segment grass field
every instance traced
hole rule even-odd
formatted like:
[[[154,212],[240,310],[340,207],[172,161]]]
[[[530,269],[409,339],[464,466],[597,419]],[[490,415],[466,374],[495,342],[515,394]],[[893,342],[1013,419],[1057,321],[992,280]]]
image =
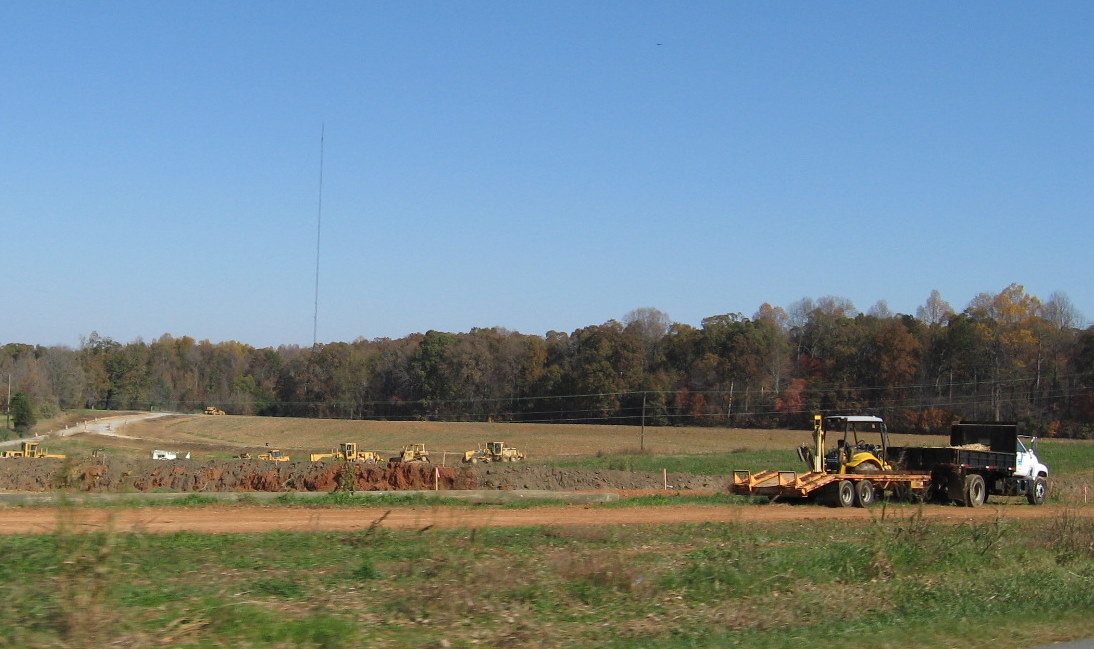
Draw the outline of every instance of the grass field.
[[[594,648],[797,647],[824,644],[857,649],[917,649],[923,647],[1016,649],[1094,635],[1094,519],[1066,510],[1056,518],[955,524],[920,517],[916,506],[877,510],[871,522],[780,522],[404,531],[377,527],[353,533],[163,534],[63,533],[0,537],[0,598],[0,646],[248,648],[450,647]],[[150,445],[218,455],[267,442],[288,449],[317,450],[350,440],[383,450],[418,440],[435,449],[458,451],[489,439],[502,439],[555,466],[723,474],[738,468],[795,468],[794,447],[808,440],[808,432],[713,429],[647,429],[642,451],[637,428],[324,421],[201,416],[164,419],[126,427],[123,434],[141,437],[51,440],[68,452],[106,445],[109,452],[143,454]],[[1094,478],[1094,443],[1047,440],[1039,447],[1058,484],[1071,485],[1072,503]],[[688,504],[732,507],[739,499],[718,495],[693,497],[647,496],[609,506]],[[388,503],[392,507],[440,507],[419,497]],[[339,493],[307,506],[349,507]],[[289,494],[277,507],[301,507]],[[195,495],[187,505],[201,508],[207,501]],[[942,438],[916,438],[920,444],[938,444]]]
[[[393,452],[409,443],[425,443],[432,453],[460,454],[487,441],[502,440],[538,459],[551,459],[644,453],[655,456],[724,453],[746,450],[785,451],[793,456],[796,446],[810,441],[812,431],[689,427],[652,427],[600,426],[569,424],[521,424],[469,422],[401,422],[226,416],[180,415],[127,423],[118,432],[136,439],[96,437],[89,439],[78,436],[50,442],[59,448],[89,448],[103,445],[117,452],[145,453],[149,448],[165,446],[216,456],[228,456],[242,449],[273,446],[298,455],[330,449],[345,441],[356,441],[366,449]],[[946,439],[936,436],[893,435],[893,444],[922,445],[943,443]],[[67,419],[41,423],[36,429],[43,432],[76,425],[77,417],[90,415],[67,414]],[[100,410],[89,416],[105,416]]]
[[[717,524],[614,527],[396,531],[377,528],[354,533],[288,533],[213,535],[71,534],[0,537],[0,551],[9,559],[0,565],[0,645],[86,647],[296,647],[300,648],[407,647],[643,648],[841,646],[853,649],[944,647],[1005,649],[1094,635],[1094,519],[1064,516],[1050,523],[1005,521],[952,526],[919,518],[913,514],[850,527],[847,523]]]

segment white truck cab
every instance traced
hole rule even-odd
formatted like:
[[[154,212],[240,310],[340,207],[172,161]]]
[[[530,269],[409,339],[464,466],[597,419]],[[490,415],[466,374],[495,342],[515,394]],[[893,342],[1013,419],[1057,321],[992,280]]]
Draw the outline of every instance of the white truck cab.
[[[1041,462],[1035,453],[1037,437],[1019,435],[1017,440],[1016,463],[1014,475],[1029,478],[1048,477],[1048,467]]]

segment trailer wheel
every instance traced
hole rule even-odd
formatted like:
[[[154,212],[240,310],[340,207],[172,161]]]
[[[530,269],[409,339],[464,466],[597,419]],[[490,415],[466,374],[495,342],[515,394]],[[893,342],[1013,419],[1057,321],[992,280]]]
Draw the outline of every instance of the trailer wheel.
[[[841,480],[836,484],[835,493],[835,506],[840,507],[850,507],[854,505],[856,500],[855,489],[854,482],[847,480]]]
[[[971,474],[966,476],[964,480],[963,499],[963,505],[970,507],[979,507],[985,503],[987,496],[987,491],[985,482],[983,476],[976,474]]]
[[[1043,505],[1047,498],[1048,485],[1047,480],[1043,475],[1036,477],[1032,486],[1027,493],[1027,499],[1030,505]]]
[[[876,502],[876,493],[875,488],[870,480],[862,480],[854,483],[855,501],[855,506],[863,508],[869,508]]]

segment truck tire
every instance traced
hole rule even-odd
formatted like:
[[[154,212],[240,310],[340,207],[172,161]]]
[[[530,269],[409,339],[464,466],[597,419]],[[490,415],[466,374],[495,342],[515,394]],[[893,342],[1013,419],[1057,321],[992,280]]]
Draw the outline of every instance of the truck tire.
[[[964,478],[963,500],[963,504],[968,507],[979,507],[985,503],[987,496],[987,489],[983,476],[976,474],[969,474]]]
[[[1030,505],[1043,505],[1047,499],[1047,493],[1048,487],[1047,478],[1043,476],[1036,477],[1027,494],[1027,499]]]
[[[862,508],[869,508],[876,502],[876,491],[873,483],[869,480],[861,480],[855,483],[854,492],[855,490],[855,506]]]
[[[856,501],[856,490],[853,482],[848,480],[842,480],[836,483],[835,492],[835,506],[840,507],[850,507],[854,505]]]

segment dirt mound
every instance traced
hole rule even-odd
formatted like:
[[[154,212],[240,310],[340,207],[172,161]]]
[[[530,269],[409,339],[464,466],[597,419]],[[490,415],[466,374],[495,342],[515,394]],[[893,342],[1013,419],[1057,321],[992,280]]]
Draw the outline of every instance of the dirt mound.
[[[0,491],[46,491],[58,489],[101,492],[154,491],[186,492],[309,491],[333,491],[341,487],[362,491],[389,490],[466,489],[475,487],[471,476],[457,469],[423,464],[372,465],[352,463],[271,462],[252,460],[157,461],[108,458],[104,460],[67,460],[10,458],[0,462]]]
[[[63,489],[92,492],[228,492],[333,491],[340,488],[351,488],[358,491],[455,489],[530,489],[559,491],[664,489],[666,481],[662,473],[634,473],[625,471],[564,469],[525,463],[441,467],[429,464],[372,464],[329,462],[272,462],[256,460],[185,460],[159,461],[147,459],[51,459],[10,458],[0,460],[0,491],[38,492]],[[726,491],[726,477],[668,474],[668,488],[682,490]]]

